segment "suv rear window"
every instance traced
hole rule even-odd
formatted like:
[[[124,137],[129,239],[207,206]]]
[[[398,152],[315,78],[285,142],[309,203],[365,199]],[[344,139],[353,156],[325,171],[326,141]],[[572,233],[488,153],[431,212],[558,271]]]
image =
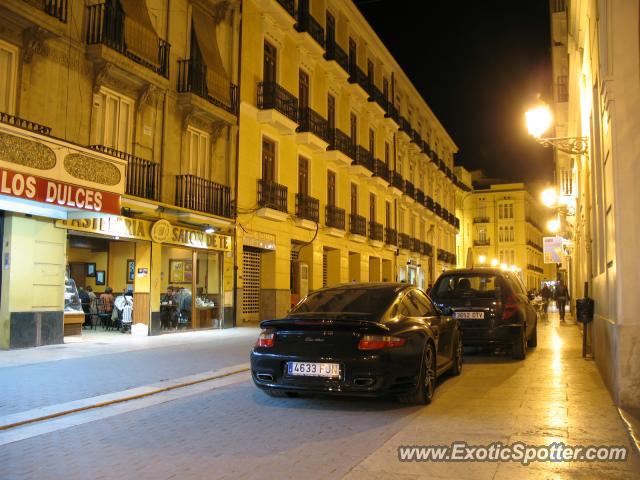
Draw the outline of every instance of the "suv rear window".
[[[433,299],[478,298],[486,298],[488,299],[497,298],[497,287],[502,286],[502,281],[499,277],[489,274],[472,274],[450,275],[445,275],[440,277],[431,291]]]
[[[384,312],[395,298],[397,294],[393,288],[383,288],[379,289],[367,288],[350,288],[348,289],[336,289],[324,290],[312,293],[297,305],[290,313],[290,315],[315,312],[320,313],[360,313],[376,315],[377,316]]]

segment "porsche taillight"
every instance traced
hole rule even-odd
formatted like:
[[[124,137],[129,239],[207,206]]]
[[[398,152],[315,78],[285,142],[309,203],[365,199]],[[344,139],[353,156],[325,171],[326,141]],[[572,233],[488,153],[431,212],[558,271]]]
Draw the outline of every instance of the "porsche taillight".
[[[274,346],[275,340],[275,331],[271,330],[265,330],[261,332],[255,345],[257,347],[266,348],[270,348]]]
[[[400,347],[406,344],[406,339],[401,337],[376,335],[364,335],[360,340],[358,346],[358,350],[375,350]]]

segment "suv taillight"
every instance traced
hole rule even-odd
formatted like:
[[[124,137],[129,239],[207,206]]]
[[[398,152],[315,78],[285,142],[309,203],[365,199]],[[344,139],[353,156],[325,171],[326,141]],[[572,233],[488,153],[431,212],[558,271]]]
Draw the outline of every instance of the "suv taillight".
[[[517,312],[518,308],[516,297],[512,294],[507,297],[507,298],[503,304],[502,320],[507,320],[513,316]]]
[[[373,335],[364,335],[359,342],[358,347],[359,350],[375,350],[389,348],[393,348],[403,346],[406,342],[405,338],[391,336]]]
[[[266,348],[270,348],[274,346],[275,340],[275,331],[269,330],[265,330],[261,332],[255,345],[257,347]]]

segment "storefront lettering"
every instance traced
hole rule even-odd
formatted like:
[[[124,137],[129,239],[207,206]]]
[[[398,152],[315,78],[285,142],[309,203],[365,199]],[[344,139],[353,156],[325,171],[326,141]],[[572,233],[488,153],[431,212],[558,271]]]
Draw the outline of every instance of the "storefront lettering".
[[[24,174],[5,169],[0,169],[0,194],[22,198],[48,204],[77,209],[87,210],[104,213],[120,213],[120,196],[113,193],[100,191],[45,179],[36,176]]]

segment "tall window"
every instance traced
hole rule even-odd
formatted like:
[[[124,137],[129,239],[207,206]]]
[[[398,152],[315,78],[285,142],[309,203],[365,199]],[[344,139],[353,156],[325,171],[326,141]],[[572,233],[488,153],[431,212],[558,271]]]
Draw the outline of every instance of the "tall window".
[[[356,114],[352,112],[351,111],[350,118],[350,132],[351,140],[353,145],[358,145],[357,140],[358,123]]]
[[[397,219],[398,233],[404,233],[404,209],[399,207]]]
[[[483,227],[478,229],[478,235],[479,241],[484,242],[488,241],[487,240],[487,232],[486,228]]]
[[[327,100],[327,115],[328,127],[331,132],[335,127],[335,101],[335,97],[328,93]]]
[[[276,47],[267,41],[265,41],[264,44],[263,76],[263,82],[276,82],[276,67],[277,51]]]
[[[188,143],[188,169],[187,173],[195,175],[204,178],[208,178],[209,152],[210,138],[209,134],[201,130],[196,129],[192,127],[188,127],[187,131]]]
[[[96,126],[95,131],[96,143],[118,150],[126,152],[130,152],[132,144],[134,100],[107,89],[101,88],[99,94],[100,99],[97,105]]]
[[[262,179],[267,182],[271,183],[275,183],[276,173],[276,149],[275,142],[263,136],[262,145]]]
[[[331,206],[336,206],[336,173],[330,170],[327,170],[327,204]]]
[[[16,87],[17,65],[17,49],[9,44],[0,41],[0,112],[11,114],[15,114],[15,97]]]
[[[376,195],[372,193],[370,193],[370,219],[372,222],[376,222]]]
[[[351,209],[350,213],[355,214],[359,213],[358,212],[358,189],[357,184],[351,183]]]
[[[384,160],[387,167],[390,167],[390,143],[385,141],[384,150]]]
[[[391,203],[388,201],[386,201],[385,217],[386,225],[387,229],[392,227],[392,218]]]
[[[301,109],[309,107],[309,76],[304,70],[299,70],[299,105]]]
[[[369,131],[369,151],[371,155],[375,157],[375,132],[374,130],[370,128]]]
[[[299,156],[298,161],[298,192],[305,196],[309,196],[309,160],[303,156]]]

